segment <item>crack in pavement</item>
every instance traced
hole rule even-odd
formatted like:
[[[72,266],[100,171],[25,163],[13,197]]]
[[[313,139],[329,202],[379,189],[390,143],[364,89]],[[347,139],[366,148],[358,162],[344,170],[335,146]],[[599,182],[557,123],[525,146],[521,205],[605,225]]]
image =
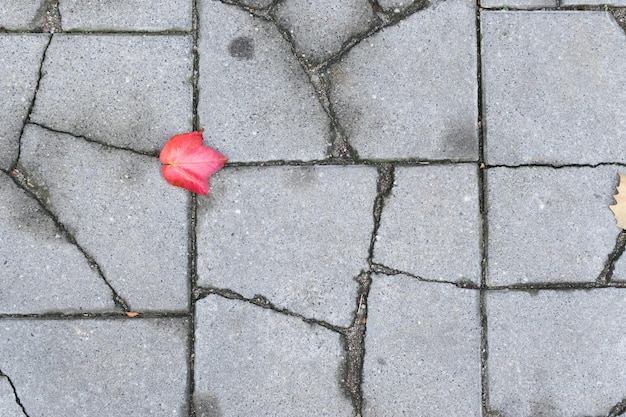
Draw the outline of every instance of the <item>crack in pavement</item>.
[[[0,378],[4,377],[5,378],[6,378],[13,392],[16,404],[20,407],[24,416],[29,417],[29,416],[23,404],[18,395],[17,390],[17,389],[11,378],[0,369]]]
[[[606,263],[603,269],[596,280],[597,284],[607,284],[611,281],[614,271],[615,264],[621,257],[626,247],[626,230],[621,230],[616,239],[615,247],[609,255],[608,255]]]

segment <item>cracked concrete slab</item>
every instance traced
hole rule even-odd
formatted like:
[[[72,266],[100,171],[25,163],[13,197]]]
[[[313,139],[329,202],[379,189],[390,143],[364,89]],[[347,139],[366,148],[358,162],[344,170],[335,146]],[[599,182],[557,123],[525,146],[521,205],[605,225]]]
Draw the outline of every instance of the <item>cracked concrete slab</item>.
[[[205,129],[207,140],[232,161],[291,160],[312,160],[323,159],[330,144],[330,122],[321,105],[314,89],[303,69],[291,53],[289,44],[272,24],[235,7],[210,0],[202,0],[199,5],[201,20],[199,39],[200,66],[198,111],[200,126]]]
[[[619,232],[608,206],[613,203],[611,194],[616,185],[616,168],[612,166],[603,166],[595,168],[571,167],[556,169],[548,167],[490,168],[487,172],[487,213],[489,225],[487,281],[491,285],[503,285],[532,282],[593,282],[598,277],[614,246]]]
[[[191,56],[192,38],[188,36],[73,35],[56,34],[48,49],[36,102],[31,117],[31,121],[59,130],[113,145],[146,152],[158,152],[171,136],[191,130],[192,96],[192,61]]]
[[[582,290],[564,292],[554,291],[539,291],[535,292],[507,291],[489,292],[486,299],[489,341],[488,374],[489,400],[492,410],[508,417],[537,416],[607,415],[608,410],[624,397],[624,382],[626,378],[626,347],[623,336],[626,331],[623,318],[626,313],[625,295],[623,289],[595,289],[590,291]]]
[[[34,96],[39,75],[40,62],[49,39],[49,35],[29,34],[0,34],[0,155],[0,168],[7,170],[15,163],[19,150],[19,137]]]
[[[486,157],[489,164],[517,165],[527,163],[570,164],[594,164],[602,162],[626,162],[626,91],[623,87],[626,82],[626,35],[609,12],[556,11],[539,13],[527,12],[486,12],[482,14],[482,60],[485,109]]]
[[[185,310],[188,304],[187,261],[187,195],[183,190],[171,186],[161,177],[158,159],[87,142],[83,139],[50,131],[34,125],[28,125],[24,134],[19,167],[34,186],[34,191],[41,195],[44,203],[98,264],[113,287],[135,310]],[[93,176],[94,168],[99,173]]]
[[[212,193],[209,199],[199,199],[197,234],[198,258],[198,285],[230,289],[251,299],[256,294],[263,295],[277,306],[289,309],[305,316],[345,326],[350,324],[355,306],[357,284],[354,278],[368,266],[366,262],[373,226],[372,209],[376,191],[377,171],[372,167],[278,167],[225,169],[212,178]]]
[[[7,377],[0,374],[0,415],[4,417],[25,417],[22,409],[16,400],[15,394]]]
[[[192,2],[185,0],[126,0],[122,2],[111,0],[101,0],[93,2],[87,2],[80,0],[60,0],[59,5],[64,30],[119,31],[168,31],[179,30],[186,31],[191,30]]]
[[[450,159],[477,160],[478,140],[477,131],[478,109],[477,104],[475,7],[472,0],[452,0],[440,3],[418,12],[362,41],[348,52],[339,62],[332,66],[326,75],[331,82],[330,99],[351,144],[362,159],[414,158],[419,159]]]
[[[315,0],[286,0],[278,3],[272,12],[278,24],[282,27],[293,37],[296,54],[310,64],[315,65],[327,60],[340,51],[343,45],[351,39],[361,36],[376,25],[379,21],[372,8],[370,1],[366,0]]]
[[[6,174],[0,174],[0,277],[0,314],[25,314],[59,312],[81,312],[114,311],[113,295],[107,285],[93,269],[78,248],[67,240],[48,214],[37,204],[35,200],[14,184]]]
[[[187,355],[188,323],[186,319],[165,319],[73,320],[3,319],[0,328],[0,368],[10,377],[17,389],[23,406],[30,416],[103,416],[135,415],[148,416],[187,416],[185,384],[187,376]]]
[[[480,282],[480,255],[481,223],[479,213],[477,168],[473,164],[448,166],[396,167],[394,186],[384,205],[375,244],[373,261],[391,268],[414,274],[425,279],[450,282],[465,281]]]
[[[408,415],[441,416],[481,416],[480,349],[480,322],[478,314],[478,291],[458,288],[448,284],[422,282],[404,275],[392,276],[374,275],[368,299],[367,331],[365,338],[365,354],[363,390],[365,401],[363,417],[375,417]]]
[[[308,324],[299,319],[255,306],[245,302],[229,300],[212,295],[196,303],[195,373],[195,386],[194,403],[197,416],[235,416],[252,415],[293,416],[297,415],[338,416],[349,417],[353,415],[352,405],[342,390],[341,383],[344,355],[339,334],[317,325]]]
[[[0,0],[0,28],[11,30],[32,30],[42,26],[43,16],[45,9],[46,0],[22,0],[18,1],[10,0]]]

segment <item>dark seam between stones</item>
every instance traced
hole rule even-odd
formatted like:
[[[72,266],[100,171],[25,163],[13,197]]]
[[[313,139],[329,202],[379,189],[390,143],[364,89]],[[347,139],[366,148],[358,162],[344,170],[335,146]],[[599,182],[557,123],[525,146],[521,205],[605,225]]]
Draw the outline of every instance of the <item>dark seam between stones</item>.
[[[170,312],[162,311],[160,312],[143,312],[135,317],[129,317],[123,312],[83,313],[40,313],[18,314],[10,314],[0,313],[0,320],[5,319],[61,320],[106,319],[132,320],[153,319],[157,318],[161,319],[165,318],[170,319],[174,319],[189,318],[189,312]]]
[[[75,134],[71,132],[53,128],[41,123],[37,122],[29,122],[28,124],[35,125],[50,132],[55,133],[68,135],[73,137],[73,138],[85,141],[89,143],[99,145],[111,149],[125,151],[133,153],[138,155],[150,157],[158,157],[160,152],[139,151],[131,148],[120,146],[114,145],[98,140]]]
[[[614,406],[612,407],[607,415],[607,417],[617,417],[622,415],[626,413],[626,398],[624,398]]]
[[[181,30],[160,30],[156,31],[142,30],[129,30],[125,29],[121,30],[105,29],[92,30],[86,29],[71,29],[62,32],[66,35],[83,35],[88,36],[95,35],[93,36],[104,35],[117,35],[121,36],[128,35],[132,36],[135,35],[144,37],[155,36],[193,36],[193,31]]]
[[[225,288],[220,288],[209,286],[199,286],[194,289],[194,299],[196,302],[211,295],[216,295],[227,299],[241,301],[288,316],[297,318],[308,324],[315,324],[337,333],[343,334],[346,330],[345,328],[331,324],[322,320],[306,317],[300,314],[285,308],[281,308],[276,306],[265,296],[258,294],[251,298],[246,297],[232,290]]]
[[[578,164],[574,163],[566,164],[533,163],[521,164],[517,165],[497,164],[486,164],[486,169],[497,168],[507,168],[514,169],[530,167],[544,167],[556,169],[567,168],[595,168],[605,166],[618,166],[626,168],[626,163],[620,162],[598,162],[600,163],[590,164],[582,163]]]
[[[620,281],[611,281],[604,283],[599,283],[595,281],[588,282],[546,282],[528,283],[503,285],[487,286],[484,290],[495,291],[509,290],[514,291],[528,291],[551,290],[585,290],[609,288],[626,288],[626,282]]]
[[[607,260],[603,269],[596,280],[597,284],[605,284],[611,281],[614,271],[615,263],[619,260],[623,253],[626,247],[626,230],[621,230],[616,239],[616,242],[614,248],[611,253],[607,256]]]
[[[371,272],[390,276],[403,275],[422,282],[437,284],[443,284],[452,285],[459,288],[468,289],[479,290],[480,286],[469,280],[465,280],[455,281],[431,279],[422,277],[406,271],[404,271],[389,267],[385,265],[377,263],[372,263],[371,268]]]
[[[0,377],[5,377],[9,383],[14,395],[16,404],[21,408],[23,414],[27,417],[29,417],[29,415],[26,410],[23,404],[18,395],[17,390],[17,389],[11,378],[0,369]]]
[[[9,170],[10,171],[14,170],[18,164],[21,153],[21,143],[24,132],[26,126],[30,121],[31,115],[34,108],[37,95],[40,85],[41,80],[43,76],[43,71],[44,63],[46,59],[47,52],[52,40],[54,35],[49,35],[47,44],[44,48],[40,62],[39,66],[38,77],[32,98],[28,108],[27,114],[22,125],[18,139],[17,150],[18,148],[17,155],[12,165]]]
[[[100,277],[112,292],[113,300],[116,306],[125,312],[132,311],[126,301],[121,297],[108,280],[99,264],[95,260],[77,241],[75,237],[70,233],[66,227],[48,207],[44,203],[41,198],[15,175],[6,174],[11,178],[16,185],[24,191],[26,195],[33,199],[40,207],[52,220],[59,231],[67,241],[76,247],[81,253],[91,268],[95,270]],[[28,173],[21,173],[26,175]]]

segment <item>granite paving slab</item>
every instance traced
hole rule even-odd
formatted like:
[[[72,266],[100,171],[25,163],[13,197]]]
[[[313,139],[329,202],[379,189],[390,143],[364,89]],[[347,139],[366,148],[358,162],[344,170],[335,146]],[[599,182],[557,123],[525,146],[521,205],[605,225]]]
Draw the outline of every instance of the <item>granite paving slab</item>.
[[[486,12],[481,15],[482,33],[482,61],[485,105],[486,159],[489,164],[518,165],[528,163],[561,164],[595,164],[601,162],[626,162],[626,89],[622,88],[626,81],[626,35],[609,12],[589,12],[561,11],[537,13],[531,12]]]
[[[613,166],[594,167],[568,167],[557,169],[546,167],[490,168],[487,172],[487,184],[488,188],[487,209],[489,226],[488,253],[488,281],[490,285],[503,285],[533,282],[593,282],[598,278],[609,255],[613,249],[620,230],[615,225],[614,217],[608,206],[613,203],[613,195],[617,180],[617,169]]]
[[[0,376],[0,414],[4,417],[23,417],[24,415],[22,409],[16,400],[14,392],[9,380],[6,376]]]
[[[281,167],[224,169],[212,179],[211,198],[199,200],[197,234],[198,256],[198,285],[217,288],[228,288],[250,299],[259,294],[279,307],[288,309],[308,317],[346,326],[350,324],[355,305],[357,283],[354,278],[366,268],[371,235],[373,229],[372,210],[376,193],[377,171],[372,167]]]
[[[480,6],[486,8],[496,7],[500,7],[520,9],[531,9],[547,7],[557,7],[557,0],[480,0]]]
[[[487,294],[487,305],[489,344],[488,368],[489,372],[489,398],[491,410],[507,417],[536,416],[542,415],[549,416],[607,416],[612,407],[624,398],[624,382],[626,378],[624,339],[625,289],[597,289],[592,291],[581,290],[564,292],[552,291],[525,292],[521,291],[491,292]]]
[[[294,416],[298,415],[335,416],[353,416],[353,410],[349,399],[342,390],[341,383],[344,354],[339,334],[321,326],[306,323],[299,319],[256,307],[246,302],[228,300],[215,295],[210,296],[197,302],[197,312],[195,350],[195,384],[194,405],[198,416],[237,416],[250,415]]]
[[[22,0],[18,1],[10,0],[0,0],[0,28],[10,30],[23,30],[34,29],[43,26],[44,14],[46,10],[46,0]]]
[[[402,275],[392,276],[374,275],[368,299],[368,311],[363,378],[364,403],[363,417],[375,417],[408,415],[437,416],[481,416],[480,352],[480,326],[478,312],[478,291],[458,288],[449,284],[421,282],[414,278]]]
[[[139,416],[187,416],[186,396],[188,323],[186,319],[51,320],[29,319],[3,319],[0,328],[0,369],[14,384],[18,397],[28,416],[65,416],[69,417],[134,415]]]
[[[169,186],[160,175],[160,164],[156,158],[108,147],[66,134],[53,132],[35,125],[28,125],[23,136],[19,168],[39,195],[43,203],[57,218],[99,267],[103,275],[127,305],[136,310],[182,310],[187,308],[188,300],[187,261],[187,194],[182,190]],[[99,175],[92,175],[95,167]]]
[[[150,36],[55,34],[47,51],[43,69],[43,74],[30,120],[54,129],[86,137],[104,143],[145,152],[158,152],[169,137],[192,129],[192,111],[192,60],[191,55],[192,39],[188,36]]]
[[[50,36],[41,34],[0,34],[0,168],[7,170],[13,166],[19,152],[19,139],[23,126],[28,115],[30,105],[34,96],[39,76],[40,64],[43,58],[43,54]]]

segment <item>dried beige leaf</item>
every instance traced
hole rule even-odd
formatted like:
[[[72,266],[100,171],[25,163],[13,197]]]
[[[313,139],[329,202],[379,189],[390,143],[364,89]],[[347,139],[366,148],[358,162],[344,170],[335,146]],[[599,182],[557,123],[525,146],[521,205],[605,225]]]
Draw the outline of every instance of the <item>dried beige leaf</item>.
[[[617,222],[617,226],[625,230],[626,230],[626,175],[619,173],[620,182],[617,188],[617,194],[614,195],[614,198],[617,204],[608,207],[613,211]]]

